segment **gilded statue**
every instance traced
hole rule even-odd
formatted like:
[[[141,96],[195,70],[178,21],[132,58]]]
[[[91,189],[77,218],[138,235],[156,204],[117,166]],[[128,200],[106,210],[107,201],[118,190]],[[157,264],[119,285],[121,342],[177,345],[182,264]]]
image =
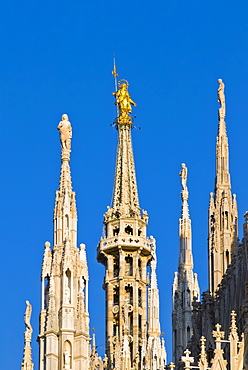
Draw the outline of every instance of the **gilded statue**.
[[[181,182],[183,190],[183,191],[187,191],[187,184],[186,186],[187,180],[187,168],[185,164],[186,163],[182,163],[181,165],[182,167],[181,172],[180,170],[179,174],[181,178]]]
[[[71,144],[72,133],[72,129],[70,121],[68,120],[68,116],[67,114],[63,114],[62,116],[62,120],[57,127],[60,132],[60,138],[62,150],[70,150]]]
[[[219,86],[218,89],[218,101],[221,106],[221,108],[219,110],[220,117],[225,117],[225,109],[226,111],[225,102],[225,96],[224,92],[225,86],[222,80],[223,79],[218,79]]]
[[[119,84],[119,86],[118,90],[114,93],[112,93],[116,98],[116,99],[115,105],[117,105],[119,110],[119,117],[117,117],[121,120],[125,120],[129,118],[128,115],[132,113],[132,109],[131,105],[136,106],[138,105],[132,100],[128,91],[128,84],[126,83],[121,83],[123,84]]]

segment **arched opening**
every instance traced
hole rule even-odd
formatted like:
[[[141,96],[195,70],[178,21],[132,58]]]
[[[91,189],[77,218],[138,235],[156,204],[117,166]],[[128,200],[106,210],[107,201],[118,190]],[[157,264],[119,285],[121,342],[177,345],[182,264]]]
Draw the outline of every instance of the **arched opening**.
[[[113,236],[117,236],[119,233],[119,228],[116,226],[113,230]]]
[[[67,268],[65,275],[64,293],[64,299],[66,304],[71,304],[71,271],[68,269]]]
[[[128,255],[129,256],[125,257],[125,275],[130,276],[134,275],[133,274],[133,259],[132,257]]]
[[[190,332],[190,328],[188,325],[187,330],[187,343],[189,343],[191,335]]]
[[[50,279],[48,275],[44,278],[44,309],[47,309],[48,307],[49,299],[49,295]]]
[[[114,256],[113,267],[113,277],[118,277],[119,273],[119,258],[117,255],[115,258]]]
[[[142,307],[142,291],[139,287],[138,292],[138,306],[141,307]]]
[[[115,305],[119,305],[119,287],[114,287],[113,294],[113,304]]]
[[[139,324],[138,323],[139,326],[139,335],[141,339],[142,335],[142,317],[140,314],[138,319],[139,321],[138,320]]]
[[[129,285],[125,287],[125,298],[128,302],[128,303],[132,305],[133,303],[133,287]]]
[[[138,266],[139,276],[141,280],[142,278],[142,266],[141,259],[138,259]]]
[[[125,232],[125,233],[129,235],[133,235],[133,230],[131,226],[129,224],[127,227],[126,225]]]
[[[228,213],[229,212],[225,211],[225,216],[224,214],[225,220],[225,228],[228,229],[229,227],[229,222],[227,221],[229,221],[228,217]]]
[[[230,256],[229,251],[226,251],[226,266],[227,268],[230,263]]]
[[[71,369],[72,367],[72,347],[70,341],[66,340],[64,343],[63,358],[64,365],[63,368],[66,369]]]
[[[69,229],[69,217],[67,213],[65,216],[65,223],[66,229]]]

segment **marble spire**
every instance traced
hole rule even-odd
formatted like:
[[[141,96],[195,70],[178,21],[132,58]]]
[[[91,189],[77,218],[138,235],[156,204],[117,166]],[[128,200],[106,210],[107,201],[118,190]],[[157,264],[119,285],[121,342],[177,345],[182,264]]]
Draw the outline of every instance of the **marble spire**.
[[[188,198],[188,189],[187,184],[188,170],[185,164],[183,162],[182,168],[179,174],[181,179],[182,189],[181,193],[182,201],[182,208],[181,217],[179,220],[179,250],[178,271],[175,272],[173,286],[173,311],[172,316],[173,338],[173,362],[177,365],[181,358],[184,349],[186,349],[188,343],[193,333],[192,312],[192,305],[194,300],[199,301],[200,297],[200,292],[197,275],[193,270],[192,237],[191,220],[189,215]]]
[[[140,209],[139,204],[133,153],[131,138],[132,120],[131,114],[132,110],[131,106],[136,105],[131,98],[128,89],[128,83],[125,79],[118,82],[117,92],[113,93],[116,99],[115,103],[118,107],[115,125],[118,132],[118,143],[114,187],[112,204],[104,215],[105,232],[98,245],[97,254],[98,261],[104,265],[106,270],[103,288],[106,292],[106,348],[108,360],[108,370],[113,369],[117,370],[124,369],[138,368],[143,370],[150,360],[147,356],[147,346],[148,342],[147,323],[148,304],[147,299],[147,268],[152,258],[152,251],[151,240],[145,235],[148,221],[148,214]],[[154,326],[151,326],[151,331],[155,330],[160,334],[160,329],[157,325],[158,315],[157,310],[151,318],[151,323],[154,318]],[[156,288],[155,270],[153,268],[152,281],[154,294]]]
[[[45,248],[42,267],[42,304],[40,318],[40,332],[39,336],[40,352],[40,370],[46,370],[61,369],[70,370],[75,368],[79,370],[85,370],[89,362],[89,324],[88,301],[88,271],[85,245],[81,244],[77,248],[77,217],[75,193],[72,189],[72,183],[69,163],[70,163],[72,129],[67,115],[64,114],[58,126],[60,132],[61,150],[61,167],[59,189],[56,194],[54,213],[54,241],[52,250],[49,242],[45,242]]]
[[[152,370],[163,370],[166,364],[167,358],[164,341],[164,338],[161,338],[161,329],[159,315],[159,309],[160,305],[159,298],[159,292],[157,280],[157,276],[156,269],[157,265],[156,246],[156,241],[154,237],[150,236],[152,252],[152,258],[150,262],[150,286],[148,289],[148,340],[146,352],[146,356],[147,360],[148,368]]]
[[[219,78],[218,97],[218,101],[220,105],[218,112],[218,133],[216,141],[216,167],[215,188],[214,193],[210,193],[209,216],[209,234],[208,241],[209,263],[209,290],[213,296],[228,266],[231,262],[233,254],[236,248],[238,240],[238,230],[237,226],[238,220],[236,196],[231,194],[231,185],[229,169],[229,150],[225,119],[226,113],[225,92],[224,90],[225,86],[223,81]]]

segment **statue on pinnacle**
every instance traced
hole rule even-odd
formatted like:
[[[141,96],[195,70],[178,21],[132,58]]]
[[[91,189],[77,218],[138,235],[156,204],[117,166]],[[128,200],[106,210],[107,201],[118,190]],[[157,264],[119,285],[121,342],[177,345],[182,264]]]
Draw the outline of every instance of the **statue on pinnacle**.
[[[67,150],[65,151],[70,151],[71,146],[72,130],[71,124],[68,118],[68,116],[67,114],[63,114],[62,116],[62,120],[57,127],[60,132],[60,139],[61,143],[62,151]]]
[[[182,167],[181,172],[180,170],[179,174],[181,178],[181,182],[183,190],[183,191],[187,191],[188,190],[187,187],[186,182],[187,184],[187,168],[185,164],[186,163],[182,163],[181,165]]]
[[[221,108],[219,108],[219,120],[220,118],[224,119],[226,114],[225,97],[224,91],[225,85],[222,80],[223,79],[218,79],[219,86],[218,89],[218,101],[221,106]]]
[[[136,106],[138,105],[132,100],[128,91],[128,82],[125,80],[120,80],[118,84],[119,87],[115,93],[111,93],[116,97],[116,101],[115,103],[118,107],[119,114],[118,118],[118,122],[123,123],[130,122],[132,118],[128,115],[132,113],[132,109],[131,105]],[[122,81],[126,81],[122,83],[121,84]]]

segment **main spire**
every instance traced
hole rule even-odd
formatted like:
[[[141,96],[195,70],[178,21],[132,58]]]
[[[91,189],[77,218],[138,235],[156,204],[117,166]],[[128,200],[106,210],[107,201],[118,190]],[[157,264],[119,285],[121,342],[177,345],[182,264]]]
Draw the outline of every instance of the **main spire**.
[[[144,370],[150,366],[148,355],[149,346],[154,365],[151,369],[163,369],[166,358],[163,340],[160,341],[160,330],[158,304],[158,289],[157,289],[155,256],[152,252],[152,240],[146,236],[146,229],[148,221],[147,211],[141,211],[139,205],[131,137],[132,119],[132,105],[136,106],[128,91],[128,84],[127,80],[120,80],[117,86],[117,90],[112,94],[116,97],[117,115],[115,123],[118,134],[118,144],[113,198],[111,206],[104,215],[105,232],[98,245],[98,260],[107,268],[103,287],[106,292],[106,348],[108,360],[107,370],[122,368],[126,370],[137,369]],[[147,330],[147,315],[148,311],[147,292],[147,286],[149,282],[147,278],[147,268],[151,262],[151,288],[149,292],[149,297],[153,310],[149,310],[149,334]],[[156,367],[155,358],[163,358],[160,362],[161,367]],[[156,351],[152,346],[156,341]],[[115,67],[113,74],[117,75]],[[151,345],[148,346],[148,337]]]
[[[132,213],[139,214],[140,212],[137,187],[135,170],[130,130],[132,127],[132,118],[130,115],[132,112],[132,105],[136,106],[136,103],[132,100],[128,91],[128,82],[125,80],[119,80],[117,91],[113,94],[116,98],[115,104],[118,107],[117,112],[118,116],[115,122],[118,133],[118,144],[116,166],[114,187],[112,205],[113,210],[119,212],[124,215],[129,217]]]

